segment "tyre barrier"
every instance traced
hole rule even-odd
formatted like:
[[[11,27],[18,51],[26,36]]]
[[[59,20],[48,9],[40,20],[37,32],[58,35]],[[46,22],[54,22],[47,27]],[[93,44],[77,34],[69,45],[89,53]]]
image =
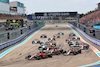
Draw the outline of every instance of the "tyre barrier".
[[[28,31],[22,35],[17,38],[4,43],[0,44],[0,51],[6,48],[19,42],[27,36],[30,35],[30,34],[44,26],[45,25],[40,25],[42,26],[39,26],[35,28]]]
[[[70,26],[74,28],[78,31],[87,39],[93,43],[99,46],[100,46],[100,40],[96,39],[92,37],[91,37],[84,32],[78,28],[71,24],[69,24]]]

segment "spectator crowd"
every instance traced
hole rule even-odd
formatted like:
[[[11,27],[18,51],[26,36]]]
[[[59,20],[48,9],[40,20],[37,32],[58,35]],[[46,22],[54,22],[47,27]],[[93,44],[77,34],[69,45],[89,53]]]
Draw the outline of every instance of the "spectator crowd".
[[[100,20],[100,10],[97,11],[92,13],[81,18],[79,20],[80,23],[88,23],[86,22],[90,23],[93,23],[99,20]]]

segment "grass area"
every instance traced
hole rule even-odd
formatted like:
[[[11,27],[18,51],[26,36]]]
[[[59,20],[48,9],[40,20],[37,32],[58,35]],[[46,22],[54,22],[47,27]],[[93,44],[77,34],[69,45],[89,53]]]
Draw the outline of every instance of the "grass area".
[[[40,26],[44,24],[45,23],[42,23],[37,26]]]

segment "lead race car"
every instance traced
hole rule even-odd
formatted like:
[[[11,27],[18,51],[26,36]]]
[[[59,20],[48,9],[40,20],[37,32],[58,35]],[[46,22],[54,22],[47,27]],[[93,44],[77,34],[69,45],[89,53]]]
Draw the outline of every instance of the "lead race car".
[[[49,58],[50,57],[51,59],[52,55],[53,54],[44,52],[39,52],[39,53],[31,55],[29,55],[26,57],[24,58],[30,60],[36,59],[37,60],[38,60],[46,58]]]

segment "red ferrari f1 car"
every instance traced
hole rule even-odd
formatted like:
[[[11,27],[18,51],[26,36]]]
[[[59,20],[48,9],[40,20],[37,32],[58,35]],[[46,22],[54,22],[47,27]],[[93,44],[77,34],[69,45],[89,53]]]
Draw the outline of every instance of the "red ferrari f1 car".
[[[52,54],[50,53],[43,52],[39,52],[39,53],[33,55],[29,55],[26,57],[24,58],[30,60],[34,59],[38,60],[50,57],[51,58],[52,58]]]

